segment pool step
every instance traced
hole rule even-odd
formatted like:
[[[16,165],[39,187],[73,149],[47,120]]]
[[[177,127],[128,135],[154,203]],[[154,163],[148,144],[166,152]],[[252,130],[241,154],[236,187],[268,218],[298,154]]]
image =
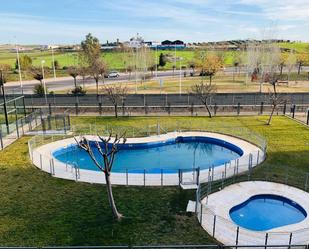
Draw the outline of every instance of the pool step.
[[[198,187],[198,185],[196,184],[191,184],[185,183],[187,184],[180,184],[181,188],[185,190],[193,189],[197,189]]]
[[[194,201],[189,200],[186,210],[186,212],[193,212],[194,214],[196,206],[196,202]]]

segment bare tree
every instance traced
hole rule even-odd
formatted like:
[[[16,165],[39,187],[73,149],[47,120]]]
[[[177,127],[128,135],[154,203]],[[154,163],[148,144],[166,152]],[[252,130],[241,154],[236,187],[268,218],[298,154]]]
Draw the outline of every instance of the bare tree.
[[[104,85],[103,88],[103,93],[107,95],[107,98],[111,101],[114,106],[115,116],[117,119],[118,115],[118,109],[117,111],[118,104],[119,102],[124,100],[125,96],[127,95],[127,91],[128,91],[126,86],[123,86],[119,84],[115,84],[117,85]]]
[[[118,212],[113,195],[111,180],[110,178],[116,154],[119,150],[119,144],[124,144],[126,141],[125,133],[120,135],[116,133],[114,138],[112,138],[112,134],[110,132],[109,137],[105,138],[98,135],[98,137],[101,142],[95,141],[95,147],[93,148],[90,144],[86,137],[82,137],[79,142],[75,137],[75,140],[80,148],[84,150],[88,153],[92,160],[95,164],[97,168],[105,174],[106,187],[107,189],[109,203],[113,214],[116,219],[119,220],[124,216]],[[94,154],[95,148],[100,155],[100,159],[96,158]]]
[[[193,85],[191,88],[191,93],[195,95],[202,103],[205,107],[207,111],[210,118],[212,117],[212,115],[209,107],[208,104],[210,98],[215,95],[216,91],[216,87],[213,85],[201,82],[201,83]]]
[[[285,103],[286,101],[286,100],[282,95],[277,92],[277,88],[276,87],[278,80],[278,78],[276,74],[273,74],[269,79],[269,83],[273,86],[273,90],[272,92],[270,91],[268,96],[270,104],[272,105],[272,109],[268,120],[267,125],[270,125],[272,120],[273,115],[278,106]]]

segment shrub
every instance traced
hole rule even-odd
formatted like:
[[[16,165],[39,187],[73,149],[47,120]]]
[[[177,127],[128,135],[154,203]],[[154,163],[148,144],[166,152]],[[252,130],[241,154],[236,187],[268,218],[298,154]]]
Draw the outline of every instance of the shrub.
[[[79,86],[75,88],[71,91],[72,94],[77,95],[85,95],[86,94],[86,90],[85,90],[80,86]]]
[[[45,87],[41,84],[34,86],[33,90],[34,94],[41,96],[43,96],[45,93],[44,88]]]

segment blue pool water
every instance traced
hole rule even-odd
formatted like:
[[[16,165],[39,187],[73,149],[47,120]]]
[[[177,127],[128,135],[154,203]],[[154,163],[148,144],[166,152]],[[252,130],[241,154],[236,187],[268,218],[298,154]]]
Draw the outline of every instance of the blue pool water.
[[[281,196],[271,195],[257,195],[250,198],[246,201],[234,207],[230,211],[230,216],[233,221],[241,227],[256,231],[264,231],[275,228],[283,226],[297,223],[303,220],[307,217],[306,211],[298,204],[291,200]]]
[[[168,140],[164,142],[157,142],[133,144],[125,144],[119,145],[119,151],[116,155],[112,172],[125,172],[127,168],[129,173],[143,173],[145,169],[147,173],[160,173],[162,169],[164,173],[174,173],[181,169],[188,169],[196,168],[207,169],[213,165],[218,166],[237,158],[243,154],[243,150],[232,144],[221,140],[208,137],[178,137],[178,138]],[[81,169],[98,170],[87,153],[79,148],[75,145],[54,151],[53,156],[59,161],[73,165],[75,162]],[[99,152],[94,148],[96,158],[100,159]]]

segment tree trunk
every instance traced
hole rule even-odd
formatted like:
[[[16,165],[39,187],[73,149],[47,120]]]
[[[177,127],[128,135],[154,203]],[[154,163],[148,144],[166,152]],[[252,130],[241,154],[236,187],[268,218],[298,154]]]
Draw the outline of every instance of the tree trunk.
[[[74,76],[74,85],[76,89],[77,87],[76,76],[75,78]]]
[[[98,79],[95,79],[96,83],[96,87],[97,97],[99,94],[98,83]]]
[[[122,214],[119,213],[116,206],[113,195],[111,182],[110,181],[110,173],[105,173],[106,186],[107,190],[109,203],[113,213],[114,217],[118,220],[119,220],[123,217]]]
[[[210,86],[212,83],[212,76],[210,74],[209,78],[210,76],[209,80],[210,78]]]
[[[209,108],[207,104],[205,104],[205,107],[207,111],[210,118],[212,118],[212,115]]]
[[[298,68],[298,75],[300,75],[300,73],[302,65],[303,64],[299,63]]]
[[[117,106],[117,102],[114,106],[115,117],[118,118],[118,113]]]
[[[283,72],[283,65],[280,65],[280,76],[282,76]]]
[[[270,125],[271,123],[271,119],[272,121],[273,114],[275,110],[276,106],[274,105],[272,109],[271,113],[268,120],[267,125]]]

